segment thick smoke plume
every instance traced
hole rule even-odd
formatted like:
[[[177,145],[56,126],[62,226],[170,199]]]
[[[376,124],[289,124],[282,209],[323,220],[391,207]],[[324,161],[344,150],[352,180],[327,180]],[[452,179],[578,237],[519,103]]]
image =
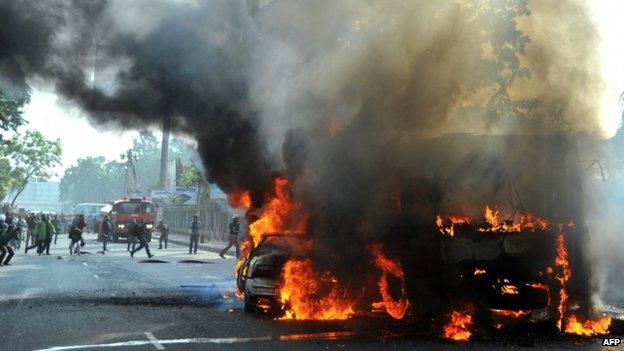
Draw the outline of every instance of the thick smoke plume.
[[[597,38],[584,3],[573,1],[545,2],[516,0],[482,1],[235,1],[136,1],[3,1],[0,5],[0,69],[4,86],[23,87],[34,76],[54,82],[57,92],[89,112],[95,123],[116,122],[119,126],[144,128],[148,124],[160,125],[165,118],[172,119],[175,131],[195,136],[210,179],[227,191],[251,190],[254,206],[261,206],[276,170],[283,170],[293,181],[295,193],[310,211],[310,231],[318,238],[317,244],[332,253],[319,261],[332,267],[354,267],[343,262],[362,260],[365,244],[381,240],[407,261],[412,276],[436,274],[425,267],[436,248],[423,246],[426,231],[436,213],[447,211],[478,213],[487,202],[511,211],[520,209],[549,212],[540,215],[575,217],[582,229],[584,210],[578,188],[568,197],[545,203],[543,194],[559,184],[554,176],[561,169],[571,170],[566,181],[580,185],[575,167],[577,152],[570,134],[581,132],[602,135],[596,114],[601,83],[597,76]],[[439,136],[450,133],[473,133],[499,135],[486,138],[458,135],[445,139]],[[584,277],[582,259],[574,264],[580,278]]]

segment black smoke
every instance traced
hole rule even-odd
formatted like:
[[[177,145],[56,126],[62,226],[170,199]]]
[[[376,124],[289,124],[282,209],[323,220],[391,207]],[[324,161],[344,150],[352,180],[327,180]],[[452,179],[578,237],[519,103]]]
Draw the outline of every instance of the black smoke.
[[[601,134],[597,104],[601,80],[595,76],[597,36],[584,4],[575,0],[542,5],[533,13],[524,0],[492,1],[483,7],[480,1],[365,1],[359,2],[242,0],[224,1],[7,1],[0,2],[0,71],[4,85],[24,89],[33,77],[50,81],[61,96],[88,112],[95,124],[115,124],[123,129],[161,125],[164,118],[172,119],[174,131],[195,137],[210,179],[227,191],[250,190],[256,207],[261,207],[277,168],[292,180],[294,194],[310,212],[310,231],[328,254],[317,261],[344,277],[353,273],[352,267],[366,259],[365,245],[381,240],[391,253],[409,262],[410,277],[435,277],[436,243],[431,226],[435,213],[457,212],[475,215],[486,203],[503,206],[509,214],[522,208],[550,217],[574,217],[583,228],[583,201],[571,196],[558,202],[543,193],[557,186],[556,172],[570,168],[578,153],[566,137],[578,132]],[[565,184],[580,185],[575,167]],[[507,137],[512,134],[538,135],[537,140]],[[467,137],[465,133],[499,135],[491,138]],[[435,287],[413,297],[436,294]],[[461,133],[453,138],[438,138],[444,133]],[[579,268],[579,280],[586,278]]]
[[[57,92],[89,113],[95,123],[115,123],[121,127],[142,128],[151,125],[161,125],[164,118],[173,118],[174,131],[196,136],[211,181],[216,182],[226,190],[252,189],[260,200],[269,180],[269,172],[274,166],[258,133],[259,125],[257,108],[250,103],[249,81],[252,56],[249,40],[252,34],[239,3],[220,2],[199,6],[161,2],[138,2],[131,4],[138,12],[142,7],[156,9],[158,19],[145,25],[151,28],[139,37],[136,32],[120,30],[115,22],[116,16],[127,8],[120,2],[94,1],[8,1],[0,5],[0,69],[5,85],[26,91],[29,78],[41,77],[52,82]]]

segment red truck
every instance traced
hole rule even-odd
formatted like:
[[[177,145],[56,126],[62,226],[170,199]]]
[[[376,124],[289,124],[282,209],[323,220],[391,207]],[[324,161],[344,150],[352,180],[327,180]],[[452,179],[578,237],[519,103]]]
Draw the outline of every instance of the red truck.
[[[113,226],[113,241],[117,242],[121,238],[127,238],[128,234],[128,228],[133,219],[137,219],[137,222],[146,221],[149,232],[147,237],[147,241],[151,241],[152,234],[154,225],[155,215],[153,211],[153,203],[144,197],[140,198],[124,198],[117,201],[113,204],[110,216]]]

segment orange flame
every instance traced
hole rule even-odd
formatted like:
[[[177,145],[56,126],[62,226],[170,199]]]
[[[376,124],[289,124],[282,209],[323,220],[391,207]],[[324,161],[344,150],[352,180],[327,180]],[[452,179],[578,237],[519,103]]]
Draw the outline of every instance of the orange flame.
[[[499,210],[493,209],[487,204],[484,211],[484,218],[489,227],[485,228],[479,228],[478,230],[482,232],[499,232],[506,233],[519,232],[525,230],[533,231],[538,230],[547,230],[549,226],[549,222],[546,220],[528,213],[523,214],[518,221],[507,221],[499,219]]]
[[[293,199],[289,191],[289,185],[288,180],[284,177],[279,177],[274,180],[274,195],[269,199],[261,210],[260,217],[249,225],[249,235],[252,239],[254,246],[258,244],[266,234],[279,232],[284,233],[304,233],[307,220],[302,204]]]
[[[518,221],[505,220],[499,219],[500,211],[491,207],[487,204],[484,210],[484,219],[487,226],[482,226],[476,229],[481,232],[489,232],[510,233],[519,232],[525,230],[532,231],[541,230],[543,231],[549,229],[549,222],[546,220],[529,213],[522,214]],[[437,214],[435,221],[438,230],[443,234],[453,237],[455,233],[455,225],[471,223],[471,219],[467,217],[451,216],[444,217]]]
[[[486,205],[484,212],[484,214],[486,222],[490,224],[493,228],[496,228],[500,226],[500,221],[498,217],[499,215],[499,211],[497,210],[492,210],[489,205]]]
[[[382,275],[378,282],[379,291],[383,301],[373,303],[373,309],[380,309],[384,306],[386,311],[391,317],[397,319],[403,319],[409,306],[409,301],[406,296],[406,291],[404,277],[404,273],[402,268],[400,262],[392,260],[383,254],[381,245],[377,244],[370,247],[371,252],[374,258],[374,265],[382,271]],[[388,274],[392,275],[401,280],[401,296],[398,300],[394,300],[389,291],[388,280],[387,281]]]
[[[438,215],[436,217],[436,224],[439,231],[443,234],[453,237],[455,233],[454,229],[455,225],[460,224],[465,224],[470,223],[470,218],[464,217],[452,216],[448,216],[445,220],[442,216]]]
[[[486,270],[484,269],[475,268],[474,274],[475,276],[485,274],[486,272]]]
[[[498,316],[502,316],[506,317],[517,318],[529,315],[532,312],[529,310],[516,310],[518,311],[512,310],[491,309],[490,311],[495,315]]]
[[[348,297],[346,290],[341,286],[336,278],[330,273],[319,274],[314,270],[312,261],[308,259],[290,259],[284,265],[281,278],[282,283],[279,289],[280,301],[285,307],[285,314],[281,319],[302,320],[342,320],[350,318],[354,313],[355,300]]]
[[[566,250],[563,230],[563,226],[560,224],[556,242],[556,247],[557,255],[555,258],[555,265],[560,268],[560,274],[557,274],[555,277],[561,286],[560,292],[558,309],[559,317],[557,322],[557,326],[560,331],[562,330],[562,323],[568,298],[568,295],[566,289],[566,284],[571,276],[571,270],[569,265],[567,249]]]
[[[229,205],[235,208],[249,209],[252,204],[250,193],[247,189],[242,191],[236,191],[228,193],[227,197]]]
[[[447,339],[458,341],[468,341],[472,334],[473,333],[469,330],[472,324],[472,316],[464,312],[454,311],[449,316],[450,320],[444,327],[442,336]]]
[[[565,245],[564,230],[564,225],[559,224],[559,232],[556,241],[556,245],[557,255],[555,259],[555,265],[561,270],[555,277],[561,286],[560,295],[560,299],[558,307],[559,317],[557,323],[557,327],[561,332],[568,296],[566,289],[566,284],[572,274],[569,264],[568,253]],[[579,321],[576,316],[572,315],[566,319],[564,332],[584,336],[604,335],[608,333],[611,322],[611,317],[606,317],[600,318],[596,320],[587,320],[584,322]],[[574,228],[574,223],[570,221],[566,226],[569,228]]]
[[[259,213],[258,218],[251,223],[248,228],[248,236],[241,244],[241,255],[235,266],[235,272],[238,272],[252,249],[259,244],[265,235],[278,232],[283,233],[303,233],[305,229],[307,218],[302,205],[291,197],[288,180],[284,177],[278,177],[274,179],[272,192],[268,193],[264,206],[258,210]],[[243,203],[251,206],[251,198],[248,191],[239,192],[228,195],[229,204]],[[237,291],[241,296],[243,292]]]
[[[236,299],[241,300],[245,299],[244,298],[244,296],[242,292],[238,291],[238,289],[234,292]]]
[[[506,295],[514,295],[519,294],[519,292],[516,286],[508,284],[506,285],[501,286],[501,294]]]
[[[600,318],[596,320],[588,320],[582,323],[573,315],[566,319],[565,332],[568,333],[584,336],[604,335],[609,333],[609,329],[611,322],[611,317],[606,317]]]

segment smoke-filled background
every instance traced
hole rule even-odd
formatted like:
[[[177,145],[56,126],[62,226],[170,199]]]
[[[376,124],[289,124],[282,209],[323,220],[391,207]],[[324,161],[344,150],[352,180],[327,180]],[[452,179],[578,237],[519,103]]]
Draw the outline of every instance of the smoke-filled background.
[[[582,163],[592,150],[579,150],[569,136],[598,137],[609,135],[598,115],[603,84],[598,73],[598,36],[584,1],[549,2],[513,0],[467,1],[151,1],[3,1],[0,5],[0,70],[3,88],[17,96],[34,77],[54,83],[58,95],[88,111],[94,123],[116,124],[121,128],[142,128],[172,119],[174,131],[195,137],[210,180],[227,191],[250,189],[255,206],[261,206],[275,170],[283,170],[293,179],[295,193],[310,212],[310,231],[318,238],[317,244],[329,253],[320,262],[334,268],[363,259],[365,244],[378,240],[389,245],[420,240],[419,223],[432,221],[436,212],[461,212],[478,216],[484,204],[500,205],[503,210],[529,210],[555,218],[573,215],[582,229],[587,212],[581,186],[556,193],[574,192],[565,198],[544,205],[542,193],[557,184],[552,175],[563,169],[573,169],[565,182],[581,185]],[[539,140],[506,137],[429,139],[455,133],[541,135]],[[426,258],[426,254],[415,251],[409,254]]]

